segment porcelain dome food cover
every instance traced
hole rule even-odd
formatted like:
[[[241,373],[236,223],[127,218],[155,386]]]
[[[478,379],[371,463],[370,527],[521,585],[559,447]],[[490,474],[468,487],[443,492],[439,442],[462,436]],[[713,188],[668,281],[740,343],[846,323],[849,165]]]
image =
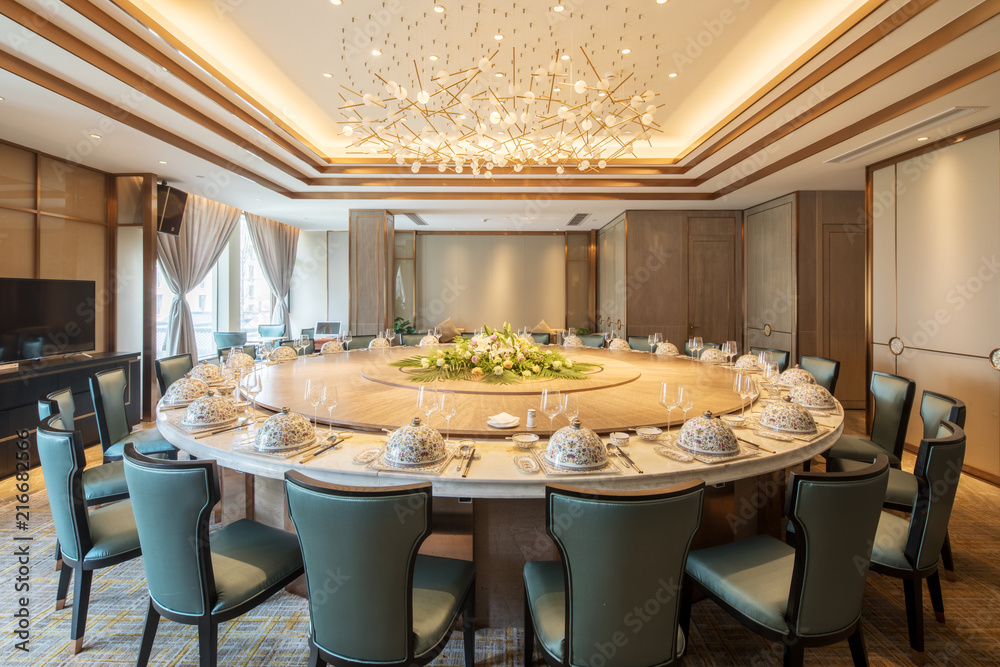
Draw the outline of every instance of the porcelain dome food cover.
[[[226,361],[226,368],[245,371],[255,369],[255,364],[254,359],[249,355],[245,354],[242,350],[238,349],[238,351],[230,354]]]
[[[677,348],[674,344],[665,341],[658,344],[656,348],[656,353],[676,356],[680,354]]]
[[[282,345],[275,348],[271,353],[269,359],[273,362],[280,362],[294,360],[298,357],[297,352],[292,348]]]
[[[564,338],[563,343],[564,346],[577,347],[582,347],[584,346],[582,341],[576,334],[572,334]]]
[[[684,424],[678,437],[678,445],[687,450],[693,452],[712,455],[727,455],[739,453],[740,449],[736,437],[728,426],[720,419],[712,416],[711,411],[705,411],[702,416],[692,418]]]
[[[420,339],[419,346],[422,347],[426,347],[435,346],[439,344],[439,338],[429,334]]]
[[[790,401],[810,409],[827,410],[836,408],[836,401],[830,392],[825,388],[816,384],[803,384],[792,388],[789,392]]]
[[[343,346],[339,340],[332,340],[323,344],[320,350],[320,354],[336,354],[344,352]]]
[[[381,337],[377,337],[370,341],[369,346],[368,344],[369,349],[380,348],[386,348],[390,347],[390,341],[385,338]]]
[[[615,337],[608,344],[608,349],[615,351],[630,351],[631,348],[627,340]]]
[[[778,379],[778,384],[788,387],[793,387],[805,384],[816,384],[815,378],[810,372],[797,366],[788,369],[781,373]]]
[[[718,349],[712,348],[708,348],[703,351],[700,357],[700,361],[708,363],[715,363],[727,361],[727,356]]]
[[[734,366],[736,369],[743,370],[748,370],[759,371],[761,368],[758,358],[754,355],[748,354],[744,354],[737,359]]]
[[[237,409],[232,399],[217,395],[210,390],[205,396],[195,399],[185,410],[182,420],[182,425],[199,427],[206,426],[218,426],[227,424],[237,420]]]
[[[760,425],[768,429],[792,433],[815,433],[817,429],[813,416],[803,407],[790,401],[790,398],[786,396],[784,400],[772,403],[765,407],[760,418]]]
[[[414,417],[411,423],[396,430],[390,434],[385,452],[385,459],[392,463],[408,465],[415,465],[431,463],[441,460],[447,453],[444,440],[438,431],[428,425],[421,423],[420,417]]]
[[[300,414],[291,413],[286,406],[281,412],[271,416],[259,427],[255,440],[255,446],[259,451],[268,452],[276,452],[298,448],[311,444],[315,439],[314,427],[308,418]]]
[[[557,467],[576,468],[590,468],[602,466],[607,463],[607,450],[602,440],[597,434],[583,426],[579,419],[574,419],[571,425],[560,429],[550,438],[545,455],[546,459]]]
[[[169,386],[163,398],[164,403],[172,405],[176,405],[188,403],[207,394],[209,390],[209,385],[200,379],[189,377],[185,377],[177,380]]]
[[[198,379],[209,384],[216,383],[221,381],[221,372],[218,366],[210,364],[205,360],[192,368],[188,374],[190,377]]]

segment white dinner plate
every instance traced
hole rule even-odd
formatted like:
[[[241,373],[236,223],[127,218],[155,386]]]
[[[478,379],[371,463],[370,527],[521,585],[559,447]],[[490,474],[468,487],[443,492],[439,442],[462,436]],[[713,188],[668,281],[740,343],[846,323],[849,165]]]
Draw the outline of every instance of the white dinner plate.
[[[501,429],[508,429],[517,427],[520,423],[519,419],[515,419],[514,421],[508,422],[499,423],[488,420],[487,423],[490,427]]]

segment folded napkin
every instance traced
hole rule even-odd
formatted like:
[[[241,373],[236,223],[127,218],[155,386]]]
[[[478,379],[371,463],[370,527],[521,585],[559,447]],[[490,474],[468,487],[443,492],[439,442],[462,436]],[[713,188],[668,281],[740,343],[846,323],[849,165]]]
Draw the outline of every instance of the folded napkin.
[[[509,414],[503,411],[502,413],[495,415],[489,417],[487,421],[498,424],[505,424],[512,423],[518,421],[518,417]]]

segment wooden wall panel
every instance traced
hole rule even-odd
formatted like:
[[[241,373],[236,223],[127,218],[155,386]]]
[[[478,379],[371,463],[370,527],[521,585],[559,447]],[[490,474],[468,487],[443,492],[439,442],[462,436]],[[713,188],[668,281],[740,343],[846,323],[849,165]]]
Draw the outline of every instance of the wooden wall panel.
[[[841,369],[835,396],[847,407],[860,409],[865,405],[867,386],[865,367],[865,311],[857,296],[865,292],[865,254],[859,251],[855,228],[823,224],[823,266],[822,319],[827,325],[822,328],[822,356],[841,361]]]
[[[392,309],[391,274],[393,245],[392,232],[392,217],[385,211],[351,210],[349,231],[350,235],[350,327],[355,335],[372,335],[392,325]]]
[[[763,340],[771,343],[760,346],[778,349],[788,349],[797,357],[794,332],[794,317],[796,302],[796,290],[794,268],[796,209],[796,196],[791,194],[745,211],[744,225],[745,243],[745,283],[746,305],[745,323],[748,347],[752,345],[751,341]],[[778,333],[784,334],[780,339],[788,341],[789,347],[781,347],[774,342]],[[768,324],[772,332],[770,338],[763,333]]]

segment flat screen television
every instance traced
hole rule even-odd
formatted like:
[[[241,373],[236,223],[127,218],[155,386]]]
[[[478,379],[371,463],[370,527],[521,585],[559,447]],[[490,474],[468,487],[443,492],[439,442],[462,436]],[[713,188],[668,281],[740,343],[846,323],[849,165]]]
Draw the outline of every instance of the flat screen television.
[[[0,278],[0,362],[12,362],[95,350],[95,281]]]

